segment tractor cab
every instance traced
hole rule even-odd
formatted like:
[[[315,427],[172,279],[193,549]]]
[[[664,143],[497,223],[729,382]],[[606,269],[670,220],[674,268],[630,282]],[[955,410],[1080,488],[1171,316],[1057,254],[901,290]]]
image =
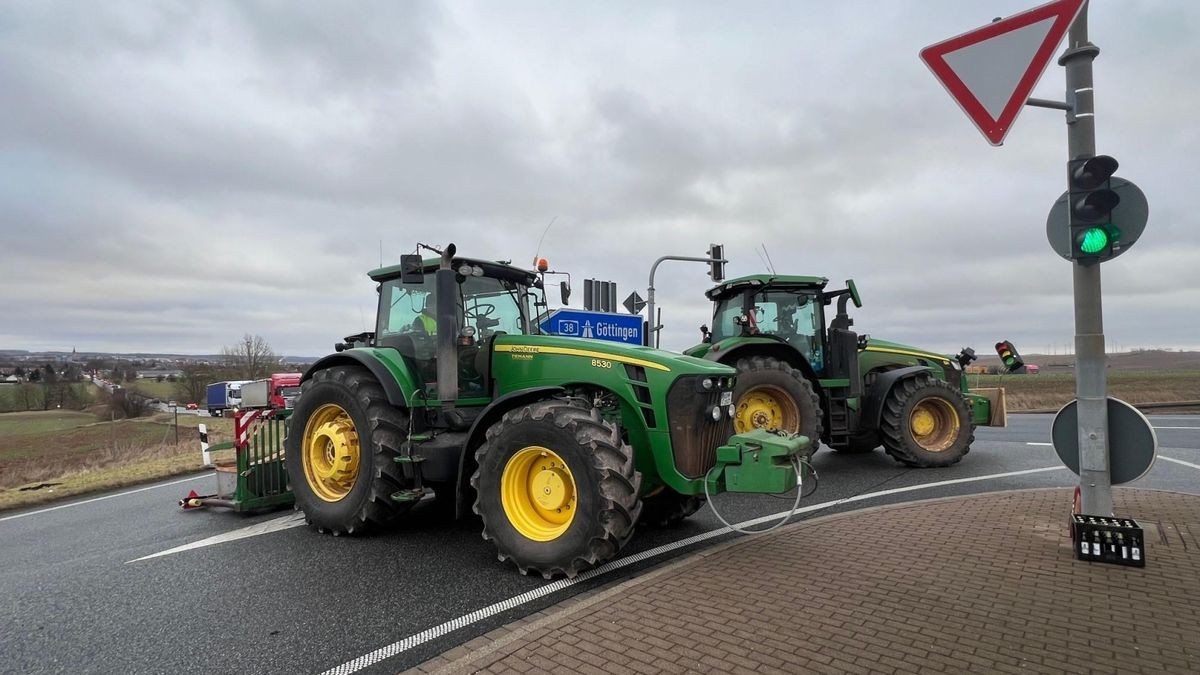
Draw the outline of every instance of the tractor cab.
[[[377,347],[392,348],[399,352],[413,373],[419,376],[426,398],[447,398],[438,394],[440,348],[453,361],[457,380],[452,399],[489,397],[488,385],[489,345],[500,335],[522,335],[534,332],[531,318],[536,306],[543,305],[540,279],[532,272],[496,262],[451,257],[447,263],[446,283],[438,285],[440,260],[415,260],[371,272],[371,278],[379,283],[379,304],[374,342]]]
[[[705,334],[705,342],[717,343],[730,338],[766,338],[784,343],[799,352],[818,375],[823,374],[829,357],[825,331],[824,306],[827,302],[824,293],[826,278],[755,275],[734,280],[710,290],[707,295],[714,303],[713,328]]]

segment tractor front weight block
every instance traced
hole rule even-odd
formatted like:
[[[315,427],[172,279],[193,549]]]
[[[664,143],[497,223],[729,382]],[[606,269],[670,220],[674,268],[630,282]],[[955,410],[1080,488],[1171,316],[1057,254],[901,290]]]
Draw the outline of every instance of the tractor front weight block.
[[[706,477],[710,493],[729,492],[780,494],[795,488],[798,483],[794,459],[810,447],[811,441],[808,437],[783,435],[760,429],[732,436],[726,444],[717,448],[716,464]]]

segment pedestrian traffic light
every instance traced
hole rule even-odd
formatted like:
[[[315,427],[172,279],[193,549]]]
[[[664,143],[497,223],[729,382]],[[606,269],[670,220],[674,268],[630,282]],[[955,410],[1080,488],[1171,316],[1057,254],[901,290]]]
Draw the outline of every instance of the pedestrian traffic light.
[[[1100,155],[1085,159],[1071,160],[1068,165],[1069,174],[1068,211],[1071,235],[1071,258],[1083,264],[1088,264],[1105,261],[1114,256],[1121,246],[1121,231],[1113,222],[1113,211],[1120,202],[1120,196],[1112,189],[1111,178],[1119,164],[1112,156]]]
[[[995,348],[1007,372],[1012,372],[1024,366],[1024,363],[1016,349],[1009,340],[996,343]]]
[[[720,244],[709,244],[708,253],[710,268],[708,274],[714,282],[720,282],[724,280],[725,276],[725,267],[726,261],[723,252],[724,246]]]

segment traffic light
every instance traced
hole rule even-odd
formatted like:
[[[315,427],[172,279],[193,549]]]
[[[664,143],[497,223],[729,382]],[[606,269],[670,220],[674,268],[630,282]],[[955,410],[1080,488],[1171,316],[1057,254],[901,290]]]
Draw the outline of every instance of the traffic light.
[[[1112,189],[1111,178],[1119,164],[1112,156],[1099,155],[1092,158],[1073,160],[1068,163],[1069,179],[1068,211],[1071,241],[1071,258],[1084,264],[1102,262],[1114,256],[1121,246],[1121,232],[1113,222],[1113,211],[1121,201],[1119,195]]]
[[[726,262],[723,252],[724,246],[719,244],[709,244],[708,253],[710,268],[708,274],[714,282],[720,282],[724,280],[725,276],[725,266]]]
[[[1012,372],[1024,366],[1024,363],[1016,349],[1009,340],[996,343],[995,348],[1007,372]]]

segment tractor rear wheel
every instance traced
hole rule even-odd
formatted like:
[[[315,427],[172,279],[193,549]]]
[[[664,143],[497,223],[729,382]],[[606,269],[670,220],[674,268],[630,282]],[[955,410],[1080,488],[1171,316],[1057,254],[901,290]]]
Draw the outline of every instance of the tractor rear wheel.
[[[622,441],[618,426],[601,418],[598,409],[575,401],[553,400],[537,402],[511,410],[487,431],[485,443],[475,452],[478,468],[470,481],[477,494],[474,510],[483,520],[483,538],[495,543],[500,561],[512,561],[523,574],[536,573],[548,579],[558,575],[572,576],[614,557],[631,537],[640,512],[640,473],[635,470],[632,449]]]
[[[896,460],[909,466],[925,468],[949,466],[961,460],[969,451],[973,438],[974,426],[968,405],[959,391],[950,385],[927,374],[922,374],[901,381],[895,385],[885,401],[881,424],[882,440],[886,452]]]
[[[390,523],[407,508],[408,503],[399,503],[391,499],[392,494],[406,487],[399,465],[394,461],[406,437],[407,418],[404,412],[390,405],[382,387],[367,369],[357,366],[338,366],[316,372],[304,385],[289,423],[285,461],[297,509],[303,511],[307,522],[321,531],[335,534],[359,534]]]
[[[819,448],[823,427],[820,399],[810,383],[799,370],[776,358],[757,356],[737,360],[738,375],[734,395],[735,414],[734,427],[736,432],[743,433],[758,428],[798,433],[808,437],[812,442],[809,456]]]
[[[695,513],[705,505],[705,499],[701,496],[684,495],[664,486],[658,493],[642,498],[643,509],[638,523],[664,528],[675,527],[688,517]]]

